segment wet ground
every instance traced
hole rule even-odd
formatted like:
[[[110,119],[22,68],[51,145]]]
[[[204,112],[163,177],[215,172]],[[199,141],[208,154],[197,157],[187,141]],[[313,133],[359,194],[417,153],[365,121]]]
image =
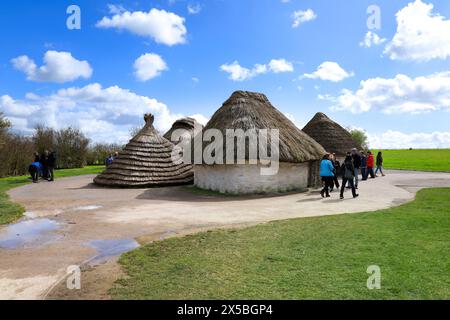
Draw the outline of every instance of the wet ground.
[[[377,210],[404,203],[413,199],[416,191],[425,187],[439,187],[450,186],[450,174],[395,171],[390,171],[387,176],[360,183],[360,198],[352,199],[348,190],[346,201],[339,200],[336,191],[329,199],[322,199],[317,191],[284,195],[244,197],[216,196],[194,192],[188,187],[179,187],[152,189],[108,189],[97,187],[91,184],[93,176],[86,176],[61,179],[53,183],[44,182],[15,189],[10,192],[12,199],[26,206],[27,213],[23,219],[16,224],[0,227],[0,299],[31,299],[54,298],[75,299],[79,298],[108,299],[107,290],[121,274],[116,259],[122,253],[149,242],[215,228],[248,226],[269,221],[299,217],[339,214]],[[80,265],[82,270],[82,291],[69,291],[65,285],[67,266]]]

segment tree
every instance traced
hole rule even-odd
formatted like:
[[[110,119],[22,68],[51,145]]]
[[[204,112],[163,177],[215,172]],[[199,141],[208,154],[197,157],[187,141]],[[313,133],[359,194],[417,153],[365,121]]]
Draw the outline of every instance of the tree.
[[[56,132],[55,137],[55,149],[57,156],[57,168],[79,168],[83,167],[86,163],[89,141],[80,130],[71,127],[64,129],[62,129]]]
[[[363,149],[368,150],[369,148],[368,137],[366,131],[361,129],[353,128],[347,128],[347,131],[349,131],[355,141],[359,143]]]
[[[0,134],[4,134],[5,133],[10,129],[11,125],[10,121],[6,118],[5,118],[3,113],[1,111],[0,114]]]
[[[10,129],[11,125],[10,121],[6,118],[4,117],[3,113],[0,112],[0,149],[5,143],[5,139],[9,129]]]
[[[51,128],[49,128],[39,124],[35,128],[35,132],[33,136],[33,140],[36,150],[40,154],[41,154],[46,150],[54,150],[55,146],[55,130]]]

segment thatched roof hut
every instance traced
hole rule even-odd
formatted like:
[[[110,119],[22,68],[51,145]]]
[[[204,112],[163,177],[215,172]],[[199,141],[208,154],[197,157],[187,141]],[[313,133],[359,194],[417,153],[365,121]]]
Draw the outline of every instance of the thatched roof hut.
[[[264,94],[242,91],[236,91],[231,96],[213,116],[205,127],[204,132],[210,129],[219,129],[225,138],[227,129],[241,129],[245,131],[252,129],[277,129],[279,133],[279,170],[275,176],[261,176],[260,169],[264,164],[236,164],[210,165],[204,164],[195,166],[195,183],[198,187],[222,192],[237,193],[275,192],[304,188],[308,186],[315,185],[318,177],[317,166],[317,161],[323,157],[325,151],[316,141],[300,130],[284,115],[273,106]],[[249,160],[248,143],[246,140],[245,153],[245,160]],[[224,159],[227,151],[226,141],[224,137]],[[235,143],[234,148],[234,156],[237,161],[237,147]]]
[[[324,147],[324,149],[331,153],[336,153],[337,156],[342,157],[346,155],[346,153],[350,151],[354,148],[361,150],[361,146],[356,142],[348,131],[325,115],[324,113],[318,112],[304,128],[302,131],[306,133]]]
[[[186,117],[176,120],[169,131],[164,134],[164,138],[176,144],[180,142],[181,140],[185,138],[189,139],[193,137],[194,135],[194,129],[198,129],[199,132],[204,127],[193,118],[189,117]],[[172,141],[172,135],[176,130],[180,130],[180,129],[185,131],[185,134],[182,135],[178,140],[179,141]]]
[[[193,178],[192,165],[182,163],[181,159],[172,159],[172,152],[174,145],[158,133],[153,126],[154,116],[150,114],[143,116],[146,123],[142,130],[130,141],[119,155],[105,171],[94,179],[95,183],[103,186],[120,187],[151,187],[188,184],[193,182]]]

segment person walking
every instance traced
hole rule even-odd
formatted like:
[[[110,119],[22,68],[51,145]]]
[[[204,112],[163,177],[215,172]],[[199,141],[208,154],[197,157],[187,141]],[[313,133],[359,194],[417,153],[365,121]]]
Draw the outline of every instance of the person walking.
[[[359,176],[360,172],[361,164],[361,157],[358,152],[356,148],[353,148],[352,150],[352,154],[354,169],[354,185],[355,189],[358,189]]]
[[[51,151],[47,160],[47,180],[51,182],[54,181],[54,171],[56,164],[56,153],[53,151]]]
[[[370,175],[371,178],[375,178],[375,174],[373,168],[374,170],[374,157],[371,151],[368,152],[367,163],[367,178]]]
[[[340,187],[340,185],[338,179],[338,174],[341,167],[340,162],[337,160],[336,155],[334,152],[331,156],[331,161],[333,165],[334,169],[334,173],[333,182],[334,182],[331,188],[330,192],[332,192],[334,188],[334,185],[338,190]]]
[[[344,199],[344,194],[345,186],[348,182],[349,183],[352,190],[353,199],[359,196],[356,192],[356,189],[354,183],[356,169],[355,171],[353,156],[349,153],[348,153],[346,158],[345,158],[342,170],[343,171],[342,184],[340,195],[340,199]]]
[[[376,159],[376,168],[375,175],[377,178],[377,174],[379,170],[383,176],[385,176],[382,169],[383,162],[382,151],[378,152]]]
[[[48,167],[49,151],[47,150],[46,149],[42,155],[41,154],[40,162],[42,166],[42,175],[45,180],[48,180]]]
[[[330,197],[329,193],[329,189],[332,188],[334,181],[333,182],[334,176],[334,168],[332,163],[328,154],[326,154],[323,158],[320,165],[320,175],[322,179],[324,187],[323,188],[320,193],[323,199],[326,195],[326,197]]]
[[[367,157],[364,152],[365,151],[361,151],[361,173],[362,179],[363,181],[367,180]]]

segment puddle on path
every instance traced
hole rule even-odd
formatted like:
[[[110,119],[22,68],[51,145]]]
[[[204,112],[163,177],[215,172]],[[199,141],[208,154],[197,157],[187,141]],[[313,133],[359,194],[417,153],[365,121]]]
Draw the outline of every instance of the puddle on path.
[[[50,232],[59,229],[58,223],[56,221],[48,219],[37,219],[33,220],[26,220],[7,226],[4,230],[0,231],[0,248],[9,249],[15,249],[21,247],[30,247],[38,245],[57,239],[60,236]]]
[[[109,258],[118,256],[122,254],[137,248],[140,246],[138,242],[133,239],[114,239],[112,240],[92,240],[88,242],[89,245],[97,250],[97,254],[94,258],[90,260],[89,264],[93,265],[98,264],[105,261]]]
[[[104,206],[96,205],[89,205],[85,206],[82,206],[73,208],[74,210],[81,211],[87,211],[96,210],[101,208]]]
[[[24,213],[24,216],[30,219],[33,219],[37,217],[37,214],[33,212],[28,211]]]

